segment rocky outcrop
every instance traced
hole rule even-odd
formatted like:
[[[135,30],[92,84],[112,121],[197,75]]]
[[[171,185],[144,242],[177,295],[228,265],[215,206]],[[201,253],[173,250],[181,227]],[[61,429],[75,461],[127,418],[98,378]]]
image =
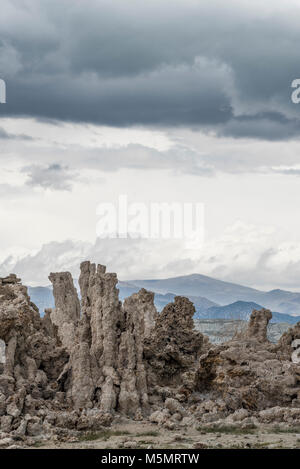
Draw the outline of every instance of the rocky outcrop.
[[[85,262],[81,264],[81,272],[79,283],[81,291],[82,303],[82,313],[84,317],[84,323],[90,335],[91,379],[93,381],[95,398],[103,412],[111,412],[117,406],[117,394],[120,383],[120,378],[117,373],[117,362],[121,317],[121,303],[118,297],[118,291],[116,287],[118,281],[116,274],[106,273],[105,266],[98,265],[97,267],[89,262]]]
[[[117,405],[117,391],[120,385],[120,378],[117,372],[117,357],[120,332],[121,312],[121,304],[118,299],[117,278],[115,274],[106,273],[103,265],[96,266],[85,261],[81,266],[81,273],[79,281],[81,292],[81,317],[80,313],[80,307],[76,291],[70,274],[51,274],[50,279],[53,283],[53,290],[56,308],[50,315],[58,328],[58,332],[70,354],[70,359],[61,374],[59,380],[63,387],[68,401],[75,409],[90,408],[96,407],[104,413],[111,413]],[[70,335],[65,334],[67,330],[72,331],[72,341]]]
[[[56,283],[54,291],[56,310],[49,315],[58,328],[58,333],[70,354],[70,359],[59,379],[63,386],[67,399],[75,409],[86,408],[97,408],[104,414],[113,414],[119,412],[135,419],[140,419],[150,414],[152,404],[163,404],[163,392],[157,390],[166,386],[180,387],[191,394],[194,384],[197,359],[203,346],[207,343],[202,334],[194,331],[193,316],[195,310],[193,304],[185,298],[178,297],[158,316],[154,303],[154,294],[143,289],[125,300],[123,306],[119,300],[116,274],[107,273],[104,266],[84,262],[81,266],[81,273],[79,281],[81,293],[81,317],[78,322],[77,295],[73,287],[73,283],[67,274],[51,274],[50,280]],[[76,336],[69,347],[62,328],[66,322],[76,329]],[[69,295],[64,294],[68,285]],[[65,317],[63,311],[69,312]]]
[[[49,279],[53,286],[53,293],[55,301],[55,309],[46,312],[49,312],[52,323],[56,326],[62,343],[66,348],[67,350],[71,351],[75,341],[77,324],[80,318],[80,303],[78,297],[77,290],[75,289],[72,277],[68,271],[63,273],[51,273]]]
[[[247,328],[237,332],[232,339],[217,346],[210,343],[204,335],[194,329],[193,315],[196,309],[187,298],[177,297],[158,314],[154,305],[154,294],[143,289],[126,299],[123,304],[119,300],[117,274],[107,273],[104,266],[84,262],[81,266],[80,284],[81,304],[71,276],[68,272],[50,274],[55,300],[55,309],[47,310],[43,319],[16,276],[12,275],[0,281],[0,338],[6,358],[0,364],[0,431],[7,437],[11,435],[16,438],[37,438],[39,434],[66,436],[80,431],[93,430],[108,425],[120,415],[133,419],[146,419],[171,429],[181,425],[213,424],[225,420],[228,424],[275,421],[282,417],[286,421],[300,419],[300,368],[299,359],[300,323],[285,332],[277,344],[269,342],[267,335],[268,324],[272,316],[269,310],[253,311]]]
[[[142,288],[139,293],[133,294],[130,298],[125,299],[123,307],[123,318],[122,331],[120,339],[118,358],[118,368],[121,379],[119,399],[118,397],[120,411],[132,417],[139,418],[148,414],[150,410],[149,401],[149,395],[146,364],[144,357],[144,340],[149,337],[157,319],[157,312],[154,303],[154,294]]]
[[[104,266],[83,262],[81,266],[81,273],[79,281],[81,292],[81,318],[78,317],[77,295],[70,274],[51,274],[50,279],[54,285],[54,292],[56,311],[52,312],[51,316],[58,327],[58,333],[65,337],[63,326],[68,323],[76,332],[74,338],[71,342],[65,340],[65,344],[70,352],[70,359],[60,377],[60,381],[64,383],[68,399],[76,409],[98,407],[104,414],[118,411],[138,419],[149,411],[147,383],[145,365],[143,358],[144,350],[144,338],[149,336],[154,325],[157,314],[154,304],[154,295],[142,289],[139,293],[133,295],[125,301],[123,307],[119,299],[117,285],[118,280],[115,274],[107,273]],[[65,321],[64,311],[68,312]]]
[[[258,311],[254,310],[251,315],[250,318],[247,330],[245,332],[242,336],[244,336],[246,340],[253,340],[258,341],[263,343],[267,341],[267,330],[269,322],[272,317],[271,311],[264,309]]]
[[[12,285],[19,284],[21,281],[21,279],[17,278],[18,277],[14,274],[10,274],[9,276],[2,278],[0,278],[0,286],[3,285]]]
[[[149,337],[145,339],[144,348],[144,353],[155,380],[162,384],[168,384],[172,383],[177,384],[181,382],[183,372],[192,371],[195,367],[200,354],[206,341],[201,333],[194,330],[194,326],[193,317],[195,310],[193,303],[186,298],[182,297],[175,297],[174,302],[166,306],[159,316]]]
[[[22,286],[14,276],[10,276],[10,281],[2,283],[0,290],[0,339],[5,343],[5,359],[0,376],[0,415],[1,419],[0,430],[5,431],[17,430],[23,424],[22,416],[35,414],[50,398],[55,408],[55,398],[60,391],[56,380],[68,359],[68,355],[55,334],[50,335],[44,326],[44,322],[40,317],[37,309],[28,296],[26,287]]]
[[[159,423],[171,429],[183,418],[183,413],[176,411],[172,413],[168,405],[169,399],[173,400],[172,410],[178,407],[182,408],[183,401],[187,406],[190,396],[194,393],[197,367],[199,356],[208,348],[209,342],[201,333],[194,330],[193,316],[195,310],[193,305],[187,298],[175,297],[174,302],[166,306],[156,320],[155,326],[144,342],[144,358],[146,363],[148,387],[151,391],[148,396],[152,407],[151,421]]]
[[[291,344],[296,337],[300,338],[300,331],[299,324],[285,333],[278,344],[271,344],[267,339],[267,329],[268,323],[272,316],[269,310],[253,311],[246,331],[239,334],[231,341],[210,349],[207,353],[201,356],[197,376],[197,384],[196,389],[200,391],[209,391],[215,399],[219,398],[223,399],[228,409],[232,411],[242,408],[253,410],[260,410],[279,405],[284,406],[291,405],[300,406],[300,370],[299,365],[293,363],[291,357],[293,350]]]

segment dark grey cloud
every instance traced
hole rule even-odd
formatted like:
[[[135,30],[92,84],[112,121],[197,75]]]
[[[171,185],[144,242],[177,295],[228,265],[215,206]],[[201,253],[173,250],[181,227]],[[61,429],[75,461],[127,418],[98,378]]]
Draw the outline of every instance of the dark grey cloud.
[[[299,137],[300,107],[292,104],[290,84],[300,74],[298,48],[300,32],[297,20],[298,7],[291,3],[282,8],[282,2],[272,2],[269,7],[254,1],[246,5],[232,0],[225,2],[214,0],[204,2],[171,0],[156,0],[149,2],[114,0],[92,0],[88,3],[76,0],[30,0],[18,2],[2,0],[0,26],[0,73],[7,83],[7,104],[0,109],[2,115],[28,115],[43,119],[82,121],[118,126],[138,125],[199,126],[215,130],[219,134],[237,137],[284,139]]]
[[[45,189],[55,190],[70,191],[72,187],[72,182],[75,176],[69,169],[69,168],[56,163],[48,166],[34,165],[27,166],[22,169],[22,172],[25,173],[28,178],[26,184],[35,187],[41,187]]]
[[[277,112],[261,112],[254,115],[245,115],[232,119],[231,119],[218,129],[217,133],[221,136],[229,136],[237,138],[251,138],[273,140],[271,141],[287,140],[291,138],[300,138],[300,120],[295,118],[287,118],[284,114]]]

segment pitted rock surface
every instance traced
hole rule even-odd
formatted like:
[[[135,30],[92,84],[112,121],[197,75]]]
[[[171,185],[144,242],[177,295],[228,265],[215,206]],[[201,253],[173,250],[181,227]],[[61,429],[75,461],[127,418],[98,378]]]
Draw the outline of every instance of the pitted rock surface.
[[[205,336],[194,329],[193,315],[196,309],[187,298],[177,297],[158,314],[154,305],[154,294],[142,289],[120,303],[116,274],[107,273],[104,266],[83,262],[79,279],[81,303],[70,273],[50,273],[56,308],[47,310],[43,318],[28,296],[27,289],[14,274],[0,280],[0,335],[2,355],[0,362],[0,431],[4,438],[33,439],[40,437],[75,438],[78,432],[96,430],[124,417],[134,420],[147,420],[170,430],[186,426],[213,425],[269,425],[275,422],[290,425],[300,424],[300,364],[292,359],[295,353],[295,345],[300,339],[300,323],[287,331],[275,345],[267,340],[267,326],[273,314],[269,310],[253,311],[247,329],[222,345],[212,345]]]

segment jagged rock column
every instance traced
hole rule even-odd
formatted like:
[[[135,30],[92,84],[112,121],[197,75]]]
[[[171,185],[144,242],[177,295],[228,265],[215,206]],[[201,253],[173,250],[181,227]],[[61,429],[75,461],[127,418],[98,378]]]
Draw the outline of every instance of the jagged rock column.
[[[90,324],[90,328],[91,346],[90,350],[91,358],[91,370],[95,388],[94,395],[95,400],[99,402],[100,408],[103,412],[110,412],[116,408],[118,391],[120,384],[120,378],[116,370],[117,366],[118,349],[120,336],[120,324],[122,319],[121,302],[119,301],[117,285],[118,281],[116,274],[106,272],[105,266],[92,264],[84,261],[81,265],[81,273],[79,282],[81,290],[82,304],[82,313],[86,322]]]
[[[253,310],[249,320],[248,327],[244,334],[247,340],[253,339],[262,343],[267,341],[267,329],[269,322],[272,317],[272,312],[266,309],[260,310]]]
[[[51,273],[49,279],[53,286],[53,293],[55,301],[55,309],[50,311],[50,317],[52,322],[57,328],[60,339],[70,354],[70,359],[61,373],[59,380],[60,385],[67,394],[68,401],[77,408],[87,408],[92,407],[92,403],[94,392],[94,386],[91,372],[90,337],[90,324],[85,315],[80,319],[80,304],[76,288],[74,286],[72,275],[68,272],[62,272],[60,273]]]
[[[14,430],[20,425],[25,425],[21,418],[26,414],[32,415],[45,406],[45,399],[54,398],[58,390],[57,377],[68,359],[68,355],[60,345],[55,335],[51,335],[44,326],[44,320],[40,318],[37,307],[31,302],[27,292],[27,288],[20,284],[16,276],[11,275],[5,279],[1,279],[0,290],[0,338],[5,344],[5,361],[0,379],[1,423],[1,430],[7,431]],[[47,405],[51,405],[48,400]]]
[[[193,316],[195,312],[195,306],[186,297],[174,297],[174,302],[167,305],[160,314],[149,336],[144,339],[144,356],[147,361],[148,377],[148,382],[153,389],[156,385],[163,386],[181,386],[184,392],[191,393],[193,389],[197,362],[200,352],[206,347],[208,342],[200,332],[196,332],[194,328]]]
[[[64,346],[70,351],[71,351],[76,341],[76,329],[80,316],[80,304],[77,292],[73,282],[72,275],[68,272],[64,272],[60,273],[52,273],[48,276],[53,286],[53,294],[55,301],[55,309],[52,310],[50,316],[52,322],[58,329],[59,336]]]
[[[148,400],[147,379],[144,358],[144,339],[148,337],[154,325],[157,314],[154,304],[154,294],[143,289],[138,293],[127,299],[122,307],[116,286],[118,281],[116,274],[106,273],[105,266],[82,262],[79,282],[81,293],[81,316],[79,320],[79,305],[71,274],[67,273],[51,274],[49,278],[52,281],[56,307],[51,313],[51,319],[58,329],[58,334],[70,354],[70,359],[59,377],[60,385],[67,395],[68,400],[78,409],[96,407],[104,413],[111,413],[116,410],[132,416],[138,416],[148,412]]]
[[[147,373],[144,358],[144,338],[149,337],[151,331],[155,325],[155,321],[158,315],[154,303],[154,293],[141,289],[138,293],[134,294],[125,300],[123,306],[124,321],[119,348],[118,361],[118,368],[121,379],[120,393],[118,403],[118,409],[127,415],[136,418],[140,418],[149,412],[149,401],[148,396]]]

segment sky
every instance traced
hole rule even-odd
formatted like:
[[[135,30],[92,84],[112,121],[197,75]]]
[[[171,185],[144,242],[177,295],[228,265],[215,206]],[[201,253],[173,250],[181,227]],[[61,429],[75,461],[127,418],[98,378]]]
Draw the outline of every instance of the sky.
[[[300,199],[300,106],[291,101],[291,82],[300,76],[299,46],[300,40],[300,5],[298,1],[198,0],[152,0],[148,2],[130,0],[2,0],[0,22],[0,79],[6,80],[7,104],[0,104],[0,276],[14,271],[29,285],[47,285],[50,271],[70,270],[77,278],[81,261],[87,259],[107,265],[108,270],[117,272],[121,279],[166,277],[198,273],[263,289],[281,288],[300,291],[300,229],[298,204]],[[97,205],[106,202],[116,203],[120,194],[126,194],[130,202],[185,202],[203,203],[205,208],[205,241],[191,247],[185,240],[113,239],[96,239]]]

